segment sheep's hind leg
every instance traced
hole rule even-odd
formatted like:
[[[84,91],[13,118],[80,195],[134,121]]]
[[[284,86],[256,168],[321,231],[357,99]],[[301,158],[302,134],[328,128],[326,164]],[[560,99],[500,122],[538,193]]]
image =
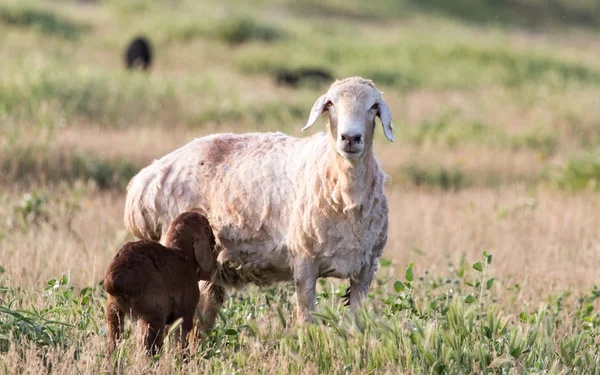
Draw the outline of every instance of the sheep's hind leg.
[[[196,314],[200,323],[197,328],[196,335],[198,338],[200,333],[212,328],[213,328],[219,309],[225,300],[226,292],[224,288],[206,281],[202,281],[199,283],[200,293],[200,299],[196,309]]]

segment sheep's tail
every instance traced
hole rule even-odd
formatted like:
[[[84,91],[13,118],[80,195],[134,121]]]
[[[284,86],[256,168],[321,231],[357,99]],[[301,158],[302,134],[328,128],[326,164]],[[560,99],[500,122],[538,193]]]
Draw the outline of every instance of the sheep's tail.
[[[132,178],[127,188],[127,194],[124,213],[124,224],[131,234],[140,239],[159,241],[162,233],[162,226],[155,205],[157,190],[156,183],[149,178],[149,173],[144,173],[146,169],[143,169],[139,174]]]

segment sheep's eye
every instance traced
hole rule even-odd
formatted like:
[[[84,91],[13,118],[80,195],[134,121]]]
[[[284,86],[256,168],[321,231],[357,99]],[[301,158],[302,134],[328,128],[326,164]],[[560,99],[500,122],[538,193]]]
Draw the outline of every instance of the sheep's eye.
[[[333,106],[333,103],[330,101],[328,101],[325,106],[326,109],[328,109]]]
[[[371,110],[373,110],[377,111],[379,108],[379,103],[374,103],[371,108]]]

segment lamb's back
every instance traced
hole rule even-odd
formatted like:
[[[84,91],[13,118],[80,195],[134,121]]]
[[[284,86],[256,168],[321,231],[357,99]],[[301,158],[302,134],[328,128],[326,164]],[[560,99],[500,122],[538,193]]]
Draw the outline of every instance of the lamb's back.
[[[142,240],[125,244],[115,256],[109,265],[105,275],[104,284],[106,291],[111,295],[129,298],[134,298],[142,296],[152,291],[158,293],[172,293],[185,285],[195,281],[195,264],[189,264],[177,250],[167,248],[154,241]]]

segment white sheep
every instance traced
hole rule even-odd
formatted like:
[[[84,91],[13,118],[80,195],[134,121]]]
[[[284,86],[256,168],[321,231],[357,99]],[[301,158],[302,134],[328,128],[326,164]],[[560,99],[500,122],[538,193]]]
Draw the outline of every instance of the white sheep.
[[[201,284],[202,317],[206,327],[212,326],[219,306],[224,300],[224,287],[251,282],[261,285],[279,281],[295,281],[298,322],[305,322],[315,308],[316,281],[320,277],[350,278],[350,307],[356,308],[368,291],[387,240],[388,230],[388,204],[382,188],[385,177],[373,153],[373,141],[376,116],[380,117],[386,138],[394,142],[389,108],[372,82],[357,76],[334,82],[326,94],[315,102],[304,130],[312,126],[320,115],[329,112],[328,133],[322,132],[306,138],[296,138],[279,133],[219,134],[199,138],[154,162],[139,172],[129,184],[124,219],[127,228],[139,239],[162,239],[171,222],[182,212],[198,209],[206,213],[222,250],[219,256],[220,267],[210,283]]]

